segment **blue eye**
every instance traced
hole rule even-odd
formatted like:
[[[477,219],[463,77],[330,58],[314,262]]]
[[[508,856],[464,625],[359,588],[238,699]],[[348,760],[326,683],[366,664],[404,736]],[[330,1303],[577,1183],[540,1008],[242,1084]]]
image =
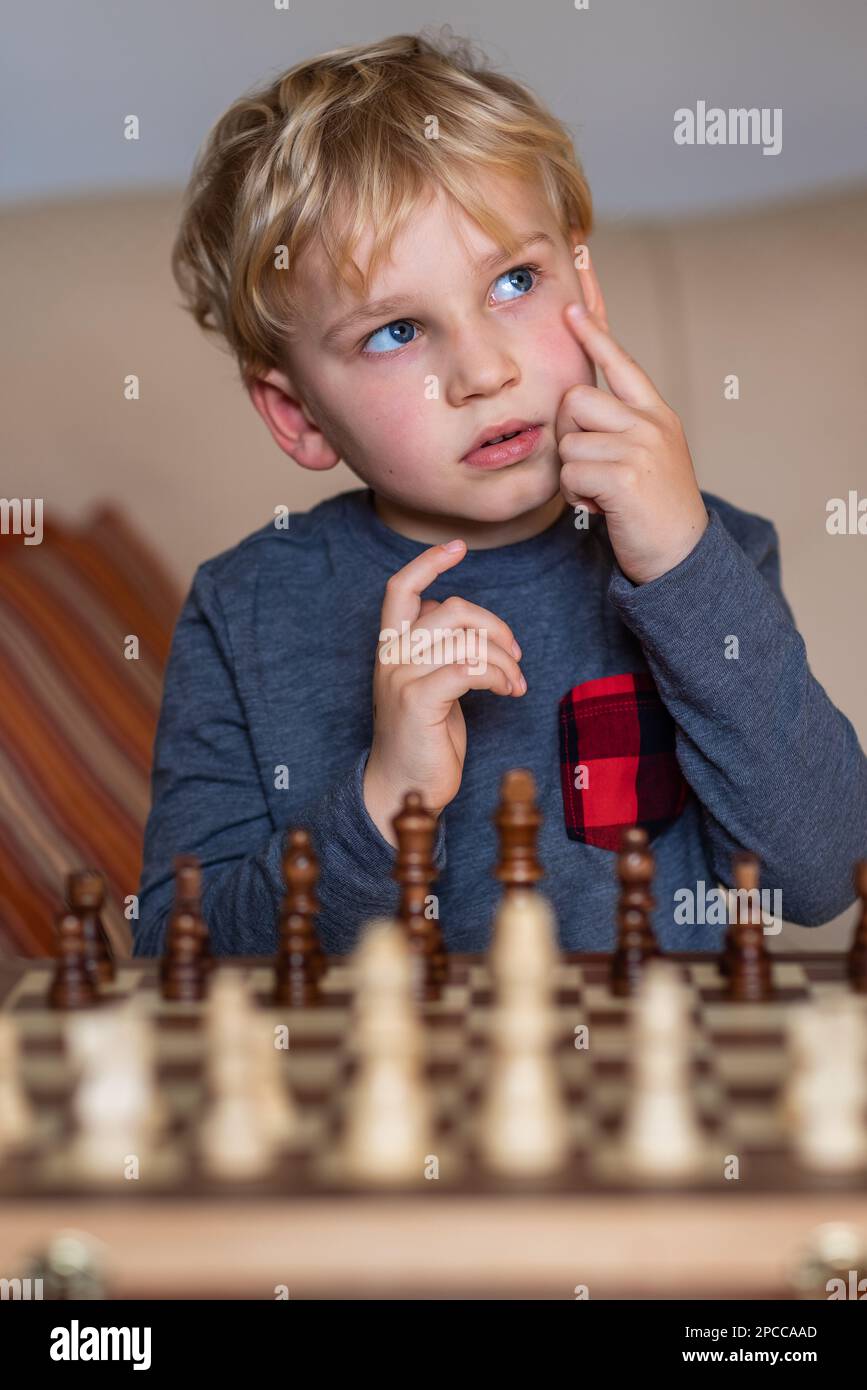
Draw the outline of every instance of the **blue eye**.
[[[416,330],[415,326],[407,320],[397,320],[375,331],[364,343],[364,351],[377,354],[388,353],[413,341]]]
[[[505,302],[525,296],[535,288],[537,273],[532,266],[522,265],[508,270],[496,280],[492,294],[496,296],[497,286],[503,286]]]

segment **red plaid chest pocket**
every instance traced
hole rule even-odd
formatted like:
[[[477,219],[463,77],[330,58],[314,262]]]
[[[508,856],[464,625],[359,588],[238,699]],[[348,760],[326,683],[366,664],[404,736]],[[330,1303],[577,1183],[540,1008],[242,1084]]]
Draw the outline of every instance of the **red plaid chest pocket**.
[[[675,725],[649,673],[625,673],[584,682],[571,688],[559,702],[560,771],[567,837],[608,850],[619,850],[623,827],[641,825],[652,840],[682,812],[689,791],[675,754]]]

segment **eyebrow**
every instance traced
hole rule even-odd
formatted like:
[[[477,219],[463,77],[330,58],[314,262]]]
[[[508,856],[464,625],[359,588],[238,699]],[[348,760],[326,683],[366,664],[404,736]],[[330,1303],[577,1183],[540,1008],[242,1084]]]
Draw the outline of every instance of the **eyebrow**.
[[[400,296],[371,301],[358,307],[331,325],[322,337],[323,346],[329,347],[348,330],[370,320],[384,322],[397,317],[415,301],[408,296]],[[505,248],[500,248],[474,262],[471,268],[475,277],[495,268],[511,255]],[[515,255],[528,250],[533,246],[543,244],[553,248],[554,242],[550,235],[542,230],[531,234],[516,248]]]

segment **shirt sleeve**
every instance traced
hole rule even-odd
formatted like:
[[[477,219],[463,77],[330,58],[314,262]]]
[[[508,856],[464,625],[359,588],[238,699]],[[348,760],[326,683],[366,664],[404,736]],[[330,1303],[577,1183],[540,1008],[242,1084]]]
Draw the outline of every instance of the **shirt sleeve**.
[[[607,595],[620,616],[639,640],[661,697],[675,721],[677,760],[702,809],[703,834],[712,867],[720,882],[731,887],[732,855],[739,850],[752,851],[762,860],[762,888],[780,889],[783,918],[798,925],[817,926],[842,912],[854,901],[853,866],[867,851],[867,761],[854,729],[810,671],[804,643],[781,589],[778,539],[773,523],[755,517],[756,537],[748,554],[724,525],[716,508],[708,507],[709,522],[695,549],[670,571],[645,585],[634,585],[615,564]]]
[[[369,917],[395,913],[400,887],[391,876],[396,853],[371,820],[363,799],[363,775],[369,751],[366,747],[319,800],[293,813],[287,824],[277,824],[268,803],[232,663],[231,648],[213,587],[200,572],[179,619],[167,668],[153,761],[151,809],[145,833],[138,922],[133,923],[135,956],[161,953],[173,896],[173,859],[177,853],[193,853],[202,860],[204,884],[203,907],[215,955],[270,954],[277,945],[277,916],[284,889],[281,866],[287,830],[299,827],[309,830],[321,869],[316,893],[322,906],[315,925],[325,951],[339,954],[353,948],[363,924]],[[440,817],[433,851],[437,873],[445,867],[445,821]]]

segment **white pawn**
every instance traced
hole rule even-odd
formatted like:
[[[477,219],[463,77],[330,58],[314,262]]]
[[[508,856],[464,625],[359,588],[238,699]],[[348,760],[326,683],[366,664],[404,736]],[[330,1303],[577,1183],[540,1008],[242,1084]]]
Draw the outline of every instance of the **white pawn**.
[[[349,1093],[341,1156],[343,1171],[349,1178],[362,1183],[404,1182],[422,1178],[432,1139],[430,1105],[422,1071],[423,1033],[414,998],[411,950],[401,927],[391,919],[377,919],[369,924],[353,959],[356,987],[354,1040],[358,1071]]]
[[[867,1136],[864,1113],[867,1096],[867,1026],[861,1000],[851,996],[824,998],[792,1008],[788,1017],[788,1036],[791,1064],[785,1098],[785,1115],[798,1159],[808,1168],[822,1172],[845,1172],[860,1168],[867,1162]]]
[[[252,1036],[256,1026],[248,988],[241,972],[224,967],[218,971],[210,989],[206,1015],[206,1068],[210,1097],[197,1141],[203,1167],[213,1177],[235,1181],[255,1179],[266,1175],[273,1164],[274,1147],[267,1117],[260,1105],[255,1081],[254,1046]]]
[[[17,1030],[12,1017],[8,1015],[0,1015],[0,1159],[8,1152],[27,1144],[35,1133],[35,1115],[19,1076],[19,1046]]]
[[[568,1145],[567,1113],[553,1043],[552,977],[558,958],[555,917],[546,897],[531,890],[515,889],[506,892],[495,917],[494,940],[488,957],[497,1000],[491,1016],[487,1079],[476,1138],[483,1162],[491,1171],[518,1177],[539,1177],[556,1172],[566,1160]]]
[[[690,1015],[691,995],[671,963],[653,960],[646,968],[635,1002],[632,1039],[633,1073],[624,1129],[623,1150],[627,1165],[633,1175],[655,1179],[681,1179],[699,1172],[705,1149],[691,1094]]]
[[[73,1172],[79,1177],[100,1182],[120,1181],[133,1171],[139,1176],[147,1173],[152,1156],[153,1094],[146,1053],[142,1053],[135,1015],[122,1005],[68,1017],[65,1037],[79,1077],[72,1108],[77,1124],[71,1150]]]

